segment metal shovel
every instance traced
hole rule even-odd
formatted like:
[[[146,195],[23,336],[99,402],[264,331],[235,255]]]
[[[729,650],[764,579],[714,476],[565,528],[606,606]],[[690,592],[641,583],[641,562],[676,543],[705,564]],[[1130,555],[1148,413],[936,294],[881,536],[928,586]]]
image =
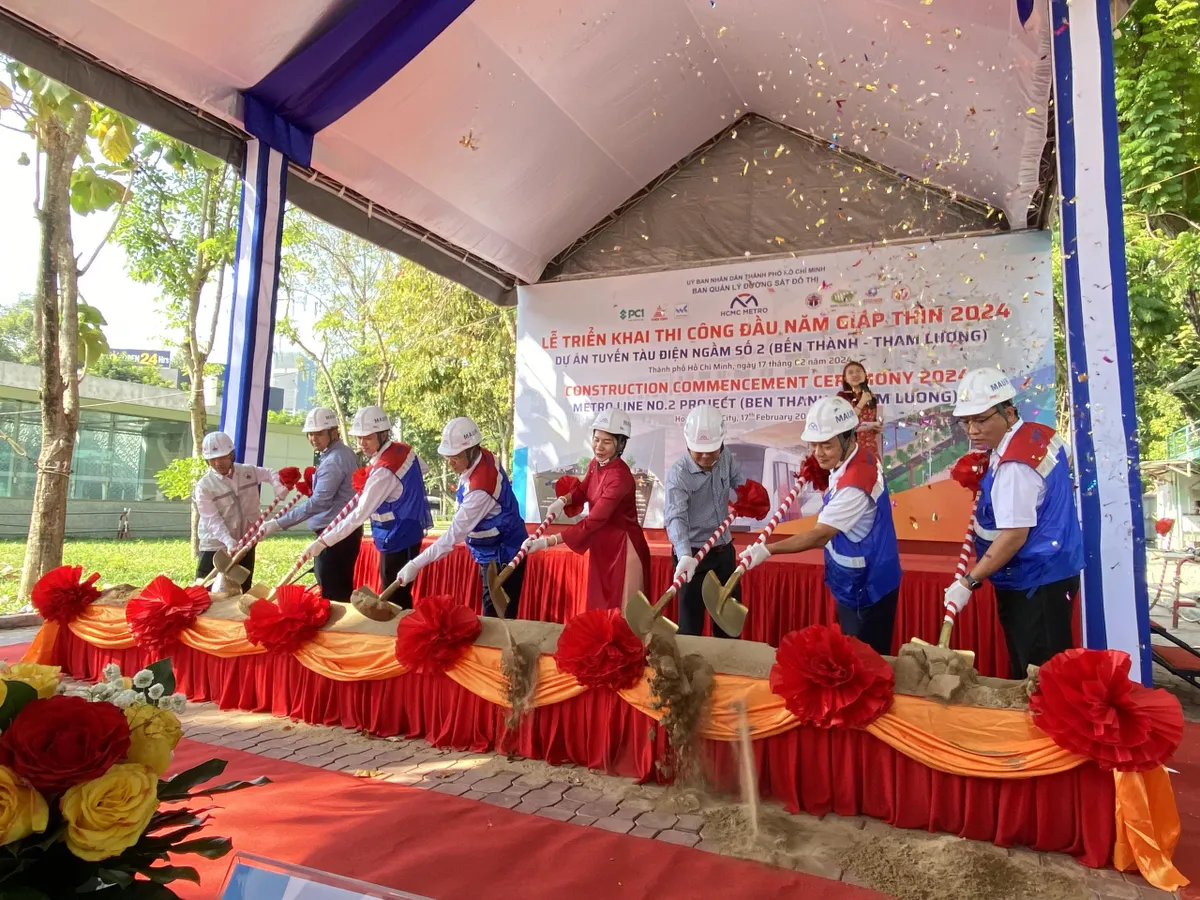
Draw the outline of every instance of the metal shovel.
[[[542,522],[514,557],[505,567],[503,571],[499,571],[494,561],[489,563],[487,570],[487,581],[489,593],[493,606],[502,620],[504,618],[510,599],[502,587],[505,582],[528,555],[527,544],[541,537],[549,526],[557,518],[557,513],[551,513]]]
[[[383,594],[376,594],[373,589],[368,586],[360,587],[352,592],[351,603],[356,610],[366,617],[376,621],[391,621],[399,611],[389,603],[389,599],[402,585],[398,578],[383,590]]]
[[[969,521],[956,568],[956,578],[962,578],[966,573],[970,557],[974,549],[973,540],[976,518],[973,512]],[[948,610],[941,629],[937,646],[943,649],[949,649],[949,642],[957,617]],[[966,662],[973,667],[976,653],[969,650],[954,650],[956,654]],[[925,641],[915,637],[909,642],[924,646],[931,646]],[[976,491],[971,507],[974,509],[979,497],[980,492]]]

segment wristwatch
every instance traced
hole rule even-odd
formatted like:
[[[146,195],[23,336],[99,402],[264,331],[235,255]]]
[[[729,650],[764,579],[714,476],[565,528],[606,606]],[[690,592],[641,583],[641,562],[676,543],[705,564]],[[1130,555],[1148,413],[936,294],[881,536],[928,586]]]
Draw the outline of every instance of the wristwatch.
[[[970,590],[974,591],[978,589],[982,586],[982,582],[974,578],[968,573],[963,575],[963,579]]]

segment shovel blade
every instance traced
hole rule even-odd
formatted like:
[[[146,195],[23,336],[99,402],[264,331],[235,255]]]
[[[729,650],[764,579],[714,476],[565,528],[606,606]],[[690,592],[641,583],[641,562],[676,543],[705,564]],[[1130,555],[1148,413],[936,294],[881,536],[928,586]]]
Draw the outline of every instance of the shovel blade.
[[[702,596],[706,607],[713,621],[717,625],[728,635],[732,637],[740,636],[749,610],[732,596],[733,587],[728,587],[719,580],[714,571],[710,570],[706,575],[702,587]]]
[[[651,631],[667,639],[673,639],[678,631],[678,625],[674,622],[664,615],[658,615],[655,620]]]
[[[650,632],[654,625],[655,616],[652,606],[643,591],[637,591],[635,595],[629,597],[625,605],[624,614],[627,622],[636,635],[643,638]]]
[[[374,590],[368,586],[363,586],[353,590],[351,598],[351,602],[356,608],[363,603],[377,603],[380,599],[378,594]]]
[[[233,565],[223,573],[227,584],[240,587],[248,582],[250,577],[250,571],[246,568],[240,565]]]
[[[503,582],[500,577],[495,561],[488,564],[487,577],[490,598],[493,606],[500,618],[504,618],[510,600],[503,588]]]
[[[233,563],[232,557],[223,547],[214,552],[213,561],[213,566],[216,571],[227,574]]]

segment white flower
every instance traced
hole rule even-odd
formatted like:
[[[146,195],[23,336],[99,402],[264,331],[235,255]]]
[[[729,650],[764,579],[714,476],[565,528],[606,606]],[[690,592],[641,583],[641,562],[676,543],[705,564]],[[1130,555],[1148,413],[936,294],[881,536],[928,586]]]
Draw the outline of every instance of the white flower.
[[[122,674],[119,666],[114,663],[110,663],[104,667],[103,673],[105,680],[110,683],[116,683],[122,681]]]
[[[149,687],[148,694],[150,700],[157,700],[161,698],[165,692],[164,686],[162,684],[156,683]]]
[[[56,687],[56,694],[61,695],[66,694],[67,690],[67,685],[60,682]]]
[[[183,713],[186,707],[187,699],[185,695],[181,693],[175,693],[170,697],[171,707],[176,713]]]
[[[102,702],[108,700],[114,691],[113,687],[105,683],[100,683],[88,689],[87,694],[93,702]]]
[[[134,704],[138,699],[138,693],[132,689],[119,692],[112,701],[117,707],[124,709]]]
[[[150,687],[154,682],[154,678],[153,673],[146,669],[143,669],[136,674],[133,679],[133,687],[140,689],[144,689]]]

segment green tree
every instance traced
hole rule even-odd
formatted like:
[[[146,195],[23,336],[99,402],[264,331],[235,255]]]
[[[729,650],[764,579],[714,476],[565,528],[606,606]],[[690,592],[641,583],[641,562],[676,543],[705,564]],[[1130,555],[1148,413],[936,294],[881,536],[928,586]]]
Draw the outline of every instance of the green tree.
[[[20,296],[17,303],[0,308],[0,361],[34,365],[38,364],[34,318],[33,296],[26,294]]]
[[[161,375],[157,367],[136,362],[124,355],[110,353],[101,355],[88,373],[97,377],[166,388],[171,386]]]
[[[170,327],[175,331],[189,378],[188,400],[194,455],[198,457],[208,422],[202,382],[221,313],[227,268],[232,264],[236,241],[235,215],[240,197],[240,178],[222,160],[161,134],[151,131],[143,142],[134,196],[114,236],[126,252],[128,273],[138,281],[157,285],[161,292],[159,299]],[[194,553],[198,547],[198,512],[192,511],[192,540]],[[206,288],[213,285],[212,300],[205,306]]]
[[[38,272],[33,294],[33,333],[40,373],[42,443],[37,462],[37,478],[19,597],[27,600],[36,581],[47,571],[61,564],[68,488],[79,416],[79,371],[106,349],[101,329],[103,317],[80,300],[80,282],[104,246],[99,245],[85,263],[76,253],[72,232],[72,214],[87,215],[115,208],[114,228],[130,196],[131,156],[138,138],[137,123],[18,62],[4,60],[7,82],[0,86],[0,123],[29,135],[33,158],[26,152],[18,162],[31,162],[37,188],[34,213],[40,232]]]

